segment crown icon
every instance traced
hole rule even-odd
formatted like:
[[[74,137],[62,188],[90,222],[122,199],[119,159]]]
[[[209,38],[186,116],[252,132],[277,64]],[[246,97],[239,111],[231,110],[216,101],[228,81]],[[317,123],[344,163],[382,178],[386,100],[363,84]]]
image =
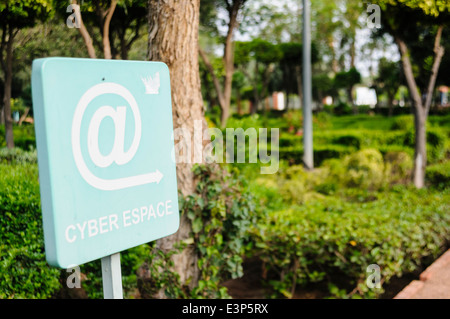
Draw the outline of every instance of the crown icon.
[[[155,72],[157,73],[153,76],[153,78],[150,76],[145,77],[141,77],[141,79],[145,86],[145,93],[148,94],[159,94],[160,82],[160,77],[159,72]]]

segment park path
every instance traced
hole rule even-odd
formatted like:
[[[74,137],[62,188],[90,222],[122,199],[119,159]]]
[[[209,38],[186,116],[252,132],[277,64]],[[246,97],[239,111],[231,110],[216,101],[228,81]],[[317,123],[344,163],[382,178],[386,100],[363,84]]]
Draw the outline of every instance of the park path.
[[[399,293],[393,299],[450,299],[450,249],[449,249],[420,275],[420,280],[415,280],[413,281]]]

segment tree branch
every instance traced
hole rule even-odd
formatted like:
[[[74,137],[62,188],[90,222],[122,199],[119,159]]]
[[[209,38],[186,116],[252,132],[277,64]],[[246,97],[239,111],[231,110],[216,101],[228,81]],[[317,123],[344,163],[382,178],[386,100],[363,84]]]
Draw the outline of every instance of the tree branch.
[[[84,41],[87,48],[89,57],[95,59],[96,57],[95,48],[94,48],[92,39],[89,34],[88,30],[87,30],[82,18],[80,7],[75,0],[74,6],[75,5],[76,5],[75,9],[74,9],[77,21],[78,21],[80,26],[78,29]]]
[[[404,72],[407,82],[411,96],[414,102],[414,107],[417,109],[422,108],[423,104],[422,105],[422,100],[418,91],[417,84],[414,77],[413,70],[411,63],[407,46],[405,42],[400,37],[396,36],[394,38],[397,44],[401,54],[401,58]]]
[[[445,51],[444,47],[440,45],[440,43],[444,26],[440,25],[438,29],[435,37],[434,50],[435,55],[428,86],[426,93],[426,99],[424,105],[425,110],[427,115],[431,105],[433,94],[433,92],[439,69],[439,67]]]
[[[136,24],[135,32],[134,36],[130,39],[126,45],[126,47],[128,50],[130,49],[132,44],[140,37],[140,32],[139,32],[141,25],[140,21],[137,21]]]
[[[6,30],[7,26],[5,23],[2,27],[2,36],[0,46],[0,64],[2,68],[4,71],[5,73],[6,67],[5,62],[3,58],[3,54],[6,42]]]
[[[214,69],[205,52],[199,47],[199,54],[204,62],[213,80],[213,82],[221,108],[223,107],[224,103],[224,95],[221,88],[220,83],[214,71]]]
[[[104,58],[106,59],[110,59],[112,58],[111,51],[111,47],[110,43],[109,34],[111,20],[115,10],[117,4],[117,0],[113,0],[111,1],[111,5],[109,8],[106,12],[106,17],[103,26],[103,44]]]

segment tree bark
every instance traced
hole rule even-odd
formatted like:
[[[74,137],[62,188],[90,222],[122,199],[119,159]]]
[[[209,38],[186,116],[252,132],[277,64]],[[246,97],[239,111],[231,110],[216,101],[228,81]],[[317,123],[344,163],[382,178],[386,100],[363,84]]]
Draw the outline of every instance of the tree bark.
[[[117,0],[112,0],[111,3],[110,7],[107,12],[106,15],[103,26],[103,33],[102,37],[103,45],[104,58],[107,59],[112,59],[111,49],[111,45],[109,33],[111,20],[115,10],[117,4]]]
[[[419,93],[418,87],[414,77],[413,71],[406,43],[400,37],[396,36],[394,37],[401,54],[403,69],[413,103],[414,118],[415,124],[415,151],[414,162],[413,179],[414,185],[418,188],[424,187],[425,183],[425,171],[427,162],[426,145],[426,123],[438,72],[441,61],[444,54],[444,49],[440,44],[443,28],[443,26],[440,26],[437,31],[435,38],[434,49],[434,60],[432,70],[430,77],[425,100],[423,101]]]
[[[415,153],[414,158],[413,179],[414,185],[418,188],[422,188],[424,185],[424,181],[426,162],[426,130],[425,126],[426,120],[426,112],[424,112],[422,102],[414,76],[407,46],[405,42],[398,37],[394,37],[400,50],[403,69],[408,86],[411,97],[414,116],[415,128]]]
[[[238,24],[237,16],[243,2],[242,0],[235,0],[230,8],[228,9],[229,13],[229,17],[228,30],[225,43],[224,54],[225,73],[224,86],[224,104],[222,108],[221,125],[223,127],[225,127],[229,116],[230,110],[232,87],[232,82],[234,71],[234,45],[233,38],[234,30],[237,28]]]
[[[78,4],[77,6],[78,6],[75,10],[75,15],[80,27],[78,29],[83,39],[87,49],[89,57],[94,59],[96,58],[96,54],[92,38],[91,38],[87,29],[83,21],[80,8]]]
[[[390,93],[388,93],[388,116],[391,117],[393,116],[394,105],[393,104],[394,98],[394,94]]]
[[[219,103],[220,106],[223,111],[224,108],[225,103],[226,105],[224,94],[222,90],[221,85],[219,80],[215,74],[214,69],[206,53],[200,48],[199,49],[199,53],[207,68],[212,78],[214,87],[216,91]]]
[[[207,128],[203,113],[203,105],[200,82],[198,58],[198,36],[200,0],[186,0],[182,1],[172,0],[149,0],[148,11],[149,32],[148,47],[148,60],[165,62],[169,68],[171,81],[174,129],[184,127],[193,137],[194,123],[202,123],[204,128]],[[189,246],[180,253],[174,256],[174,269],[180,276],[181,283],[188,283],[191,288],[197,285],[199,273],[196,254],[193,246]],[[185,196],[193,193],[195,189],[194,177],[192,173],[193,161],[192,157],[190,163],[177,163],[177,174],[178,186],[181,192]],[[175,234],[157,241],[157,247],[164,252],[172,250],[175,243],[190,237],[191,225],[187,217],[182,214],[179,231]]]
[[[3,112],[5,123],[5,136],[7,148],[14,148],[13,129],[13,120],[11,114],[11,103],[12,81],[13,73],[12,69],[13,61],[13,49],[14,39],[16,32],[9,26],[3,28],[2,42],[2,46],[1,51],[5,46],[6,52],[5,62],[3,59],[3,53],[2,56],[2,67],[4,71],[4,85],[3,108]],[[6,42],[6,32],[8,35],[8,39]]]
[[[443,29],[443,24],[438,29],[435,37],[434,50],[435,55],[429,82],[426,93],[426,99],[424,105],[426,111],[426,115],[428,115],[429,110],[431,106],[433,94],[438,73],[441,62],[445,52],[444,47],[440,45]]]
[[[234,31],[238,26],[238,19],[237,19],[239,11],[246,0],[234,0],[231,5],[227,3],[227,9],[229,18],[227,34],[225,40],[224,53],[223,57],[225,73],[224,82],[222,87],[206,55],[203,51],[200,51],[200,55],[207,67],[212,77],[222,112],[221,119],[221,126],[225,127],[230,113],[230,109],[232,88],[232,82],[234,71],[234,48],[233,35]]]

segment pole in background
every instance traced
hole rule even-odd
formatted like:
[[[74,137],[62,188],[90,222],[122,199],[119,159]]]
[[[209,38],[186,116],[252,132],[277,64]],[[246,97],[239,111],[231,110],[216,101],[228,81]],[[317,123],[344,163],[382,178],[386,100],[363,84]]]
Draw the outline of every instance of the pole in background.
[[[112,255],[104,257],[101,260],[103,285],[104,299],[123,299],[122,281],[120,261],[120,252]]]
[[[303,160],[304,165],[307,170],[311,170],[314,168],[313,159],[313,149],[312,126],[312,87],[311,64],[311,41],[310,18],[310,0],[303,0],[303,59],[302,63],[303,69],[303,103],[302,107],[303,113],[303,145],[304,149]]]

